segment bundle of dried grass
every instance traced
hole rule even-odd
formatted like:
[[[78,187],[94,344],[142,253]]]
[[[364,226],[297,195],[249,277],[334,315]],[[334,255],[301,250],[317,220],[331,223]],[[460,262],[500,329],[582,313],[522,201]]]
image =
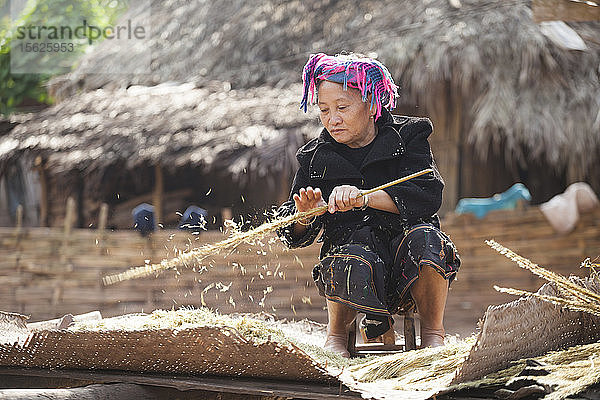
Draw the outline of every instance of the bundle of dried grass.
[[[244,232],[238,230],[234,230],[230,237],[215,244],[207,244],[199,248],[180,255],[170,260],[164,260],[160,263],[156,264],[150,264],[138,267],[132,268],[122,273],[107,276],[103,278],[103,284],[109,285],[126,280],[149,276],[159,272],[181,266],[188,267],[200,262],[208,256],[218,254],[225,250],[231,250],[243,243],[251,243],[261,238],[265,235],[287,226],[295,222],[321,214],[327,210],[328,206],[322,206],[303,212],[299,212],[286,217],[277,218],[269,222],[267,222],[254,229]],[[360,196],[366,195],[409,180],[428,173],[432,173],[433,169],[425,169],[377,187],[363,192]]]
[[[442,394],[481,388],[491,388],[495,390],[500,387],[513,389],[534,383],[544,388],[546,393],[542,400],[560,400],[582,392],[591,386],[600,382],[600,370],[596,367],[600,354],[600,343],[593,343],[584,345],[575,346],[564,350],[550,352],[542,356],[530,359],[522,359],[516,362],[510,367],[488,375],[478,380],[450,386],[440,392]],[[511,392],[504,389],[506,393]]]
[[[267,341],[275,341],[286,344],[287,340],[281,330],[272,327],[258,320],[242,316],[237,318],[219,314],[206,308],[188,308],[184,307],[177,310],[156,310],[149,314],[132,314],[92,321],[75,322],[69,329],[73,331],[136,331],[162,329],[176,329],[180,330],[199,327],[219,327],[235,329],[243,337],[256,343],[263,343]]]
[[[600,368],[596,367],[600,359],[600,342],[591,344],[573,347],[569,349],[550,353],[537,359],[542,365],[537,368],[550,373],[547,375],[536,377],[536,381],[545,385],[554,387],[555,391],[545,397],[544,400],[558,400],[581,392],[591,386],[600,382]]]
[[[510,367],[497,370],[486,374],[483,378],[453,385],[458,370],[466,365],[481,362],[481,359],[473,359],[469,355],[482,345],[474,336],[461,341],[450,342],[445,348],[425,349],[382,357],[349,368],[349,373],[345,382],[350,386],[374,395],[385,388],[391,394],[402,393],[402,398],[428,398],[436,394],[446,394],[466,390],[466,396],[471,389],[483,389],[491,394],[500,388],[506,393],[515,393],[515,387],[530,390],[529,385],[533,385],[547,396],[543,399],[554,400],[561,399],[583,391],[590,386],[600,382],[600,371],[589,372],[600,355],[600,343],[578,345],[565,350],[550,352],[536,358],[515,358]],[[596,314],[600,305],[595,287],[588,287],[584,285],[600,285],[597,271],[589,261],[585,262],[585,266],[591,267],[592,280],[571,280],[546,270],[493,241],[487,241],[489,245],[527,269],[555,284],[564,298],[518,291],[517,294],[531,295],[577,311],[584,311]],[[505,358],[510,349],[498,347],[492,354]],[[527,340],[526,336],[517,336],[521,340]]]
[[[492,248],[518,264],[522,268],[529,270],[536,275],[556,284],[561,296],[554,296],[546,295],[510,288],[505,288],[494,286],[495,289],[501,292],[515,295],[530,296],[559,305],[574,311],[581,311],[600,316],[600,294],[588,289],[561,275],[545,269],[496,242],[491,239],[485,242]],[[590,268],[591,274],[591,278],[596,284],[600,284],[600,280],[594,264],[588,261],[581,264]]]
[[[393,380],[395,388],[405,390],[409,387],[416,391],[425,391],[436,390],[442,387],[446,387],[451,381],[459,365],[463,363],[476,341],[475,335],[462,340],[454,339],[449,340],[445,347],[427,348],[407,352],[403,352],[376,358],[372,360],[350,368],[352,377],[358,381],[365,382],[372,382],[380,380]]]

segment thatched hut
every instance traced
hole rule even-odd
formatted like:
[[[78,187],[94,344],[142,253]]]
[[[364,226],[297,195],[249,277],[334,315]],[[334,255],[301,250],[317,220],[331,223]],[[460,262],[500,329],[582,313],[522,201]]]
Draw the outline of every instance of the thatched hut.
[[[268,0],[259,3],[234,1],[209,2],[176,0],[167,5],[155,0],[151,24],[154,29],[149,48],[134,50],[102,45],[82,62],[81,68],[53,83],[53,91],[61,99],[74,93],[108,86],[125,87],[132,84],[154,84],[169,79],[184,81],[191,77],[229,81],[237,89],[266,84],[276,87],[286,87],[300,80],[300,69],[310,53],[321,51],[332,53],[349,50],[375,55],[389,67],[402,89],[399,112],[431,116],[436,127],[432,145],[446,183],[444,210],[452,209],[459,197],[486,196],[504,190],[516,181],[523,181],[532,192],[534,203],[545,201],[574,181],[585,180],[600,192],[600,175],[594,172],[600,165],[600,81],[598,67],[600,60],[600,22],[578,22],[562,26],[584,43],[580,50],[572,50],[551,33],[556,27],[538,24],[533,21],[530,1],[493,0],[483,3],[475,0],[431,1],[378,1],[322,0],[281,2]],[[153,59],[150,70],[134,76],[92,75],[83,72],[92,70],[118,70],[123,61],[131,71],[136,63],[135,51],[151,51]],[[134,10],[128,17],[136,18]]]
[[[0,226],[10,226],[18,224],[29,226],[37,226],[39,222],[38,206],[39,198],[39,185],[37,179],[37,174],[31,169],[31,164],[24,160],[16,159],[11,163],[6,165],[0,176]],[[0,117],[0,142],[15,127],[21,123],[25,122],[31,118],[33,114],[26,113],[5,117]],[[28,212],[18,211],[20,204],[23,209],[31,210]]]
[[[0,149],[0,174],[18,161],[36,167],[41,187],[40,218],[42,225],[58,226],[64,217],[67,197],[73,197],[78,205],[78,227],[95,226],[101,202],[109,203],[112,210],[109,226],[127,227],[132,225],[131,209],[143,201],[154,203],[160,222],[174,225],[187,205],[196,204],[209,210],[209,214],[220,219],[220,208],[232,207],[239,213],[253,213],[288,197],[288,182],[295,169],[295,149],[319,130],[314,114],[299,114],[296,94],[300,89],[297,85],[281,90],[263,87],[240,91],[231,90],[227,84],[215,83],[202,87],[188,84],[163,84],[153,87],[133,86],[126,89],[99,89],[78,95],[49,108],[14,128],[2,138]]]

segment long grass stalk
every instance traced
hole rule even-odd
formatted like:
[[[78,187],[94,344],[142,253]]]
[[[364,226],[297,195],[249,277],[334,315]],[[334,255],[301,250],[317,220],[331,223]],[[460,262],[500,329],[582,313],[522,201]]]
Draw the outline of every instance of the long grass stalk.
[[[518,289],[498,287],[499,286],[494,285],[494,289],[500,292],[520,296],[529,296],[538,298],[541,300],[549,302],[569,309],[573,311],[582,311],[599,316],[600,316],[600,305],[592,304],[587,304],[560,297],[540,294]]]
[[[236,231],[229,238],[214,244],[207,244],[199,248],[189,251],[169,260],[163,260],[159,263],[140,266],[131,268],[124,272],[103,277],[103,281],[104,285],[110,285],[127,280],[150,276],[166,270],[182,266],[186,267],[197,264],[210,255],[215,255],[225,250],[231,250],[245,242],[251,242],[279,229],[301,220],[307,219],[320,214],[327,210],[328,206],[322,206],[303,212],[299,212],[289,216],[275,219],[265,223],[254,229],[244,232]],[[362,192],[359,197],[366,195],[409,180],[434,171],[431,169],[425,169],[369,190]]]
[[[593,302],[600,303],[600,294],[594,292],[586,288],[574,283],[565,277],[545,269],[518,254],[493,240],[487,240],[486,243],[492,248],[518,264],[522,268],[526,269],[548,281],[553,282],[561,289],[565,291],[570,295],[586,303],[591,303]]]

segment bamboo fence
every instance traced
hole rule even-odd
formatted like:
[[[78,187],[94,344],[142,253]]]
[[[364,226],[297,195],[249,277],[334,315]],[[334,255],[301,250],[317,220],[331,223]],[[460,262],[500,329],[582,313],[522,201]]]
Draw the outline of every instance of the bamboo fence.
[[[282,318],[308,318],[322,322],[326,320],[325,303],[318,295],[311,278],[311,271],[318,258],[319,244],[291,251],[286,249],[272,236],[265,238],[260,245],[241,245],[232,253],[218,255],[204,259],[204,265],[167,271],[157,276],[103,286],[102,277],[124,271],[128,268],[171,258],[183,251],[220,241],[227,237],[218,231],[209,231],[196,235],[174,230],[160,230],[146,239],[133,230],[109,231],[101,222],[98,229],[72,229],[67,206],[64,228],[38,228],[10,227],[0,228],[0,309],[30,315],[33,321],[98,310],[105,316],[178,307],[207,305],[223,313],[264,311]],[[585,276],[589,271],[577,268],[585,258],[598,256],[600,252],[600,209],[584,215],[573,232],[562,236],[554,232],[537,207],[511,211],[495,211],[480,221],[469,215],[448,216],[441,224],[456,245],[463,261],[457,279],[452,285],[446,309],[446,328],[449,333],[469,334],[489,305],[502,303],[513,300],[512,296],[494,291],[494,285],[534,291],[544,282],[528,272],[517,268],[508,260],[498,256],[483,241],[494,239],[524,256],[557,273]]]

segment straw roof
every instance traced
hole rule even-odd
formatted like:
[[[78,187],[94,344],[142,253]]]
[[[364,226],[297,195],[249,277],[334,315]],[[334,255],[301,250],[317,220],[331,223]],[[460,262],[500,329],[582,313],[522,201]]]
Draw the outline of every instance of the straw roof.
[[[348,0],[276,1],[248,2],[229,0],[215,2],[175,0],[165,3],[155,0],[150,24],[154,30],[147,49],[124,49],[106,43],[86,58],[79,69],[53,82],[54,93],[63,98],[79,90],[89,90],[110,85],[126,87],[131,84],[154,84],[168,80],[185,81],[208,78],[232,82],[234,87],[250,87],[265,84],[281,87],[300,80],[301,67],[310,53],[349,50],[376,55],[389,67],[402,89],[402,101],[436,111],[434,102],[447,93],[454,99],[461,99],[466,137],[484,154],[492,145],[504,147],[508,157],[541,159],[559,168],[568,167],[586,171],[598,158],[600,143],[600,82],[598,68],[600,61],[600,22],[568,24],[579,33],[588,49],[583,51],[564,50],[545,36],[540,25],[533,23],[530,0],[491,0],[484,3],[477,0],[445,1],[419,0],[352,1]],[[136,52],[152,52],[150,73],[133,75],[85,74],[83,69],[119,71],[124,61],[130,70],[136,67]],[[449,84],[446,93],[440,92],[440,82]],[[135,10],[125,17],[137,18]]]
[[[16,126],[21,123],[28,121],[35,114],[29,113],[24,113],[20,114],[13,114],[7,117],[0,116],[0,138],[5,135],[6,135]]]
[[[152,87],[134,86],[127,89],[98,90],[85,93],[49,108],[14,128],[0,143],[0,168],[21,157],[42,156],[51,172],[55,174],[77,169],[87,176],[91,171],[94,177],[101,178],[102,172],[115,165],[128,169],[158,164],[172,171],[183,166],[199,167],[207,173],[213,171],[225,172],[240,180],[265,176],[280,172],[290,172],[296,169],[294,151],[310,136],[318,132],[318,122],[314,115],[298,112],[298,85],[282,90],[263,87],[242,91],[230,90],[228,86],[218,82],[203,88],[189,84],[164,84]]]

